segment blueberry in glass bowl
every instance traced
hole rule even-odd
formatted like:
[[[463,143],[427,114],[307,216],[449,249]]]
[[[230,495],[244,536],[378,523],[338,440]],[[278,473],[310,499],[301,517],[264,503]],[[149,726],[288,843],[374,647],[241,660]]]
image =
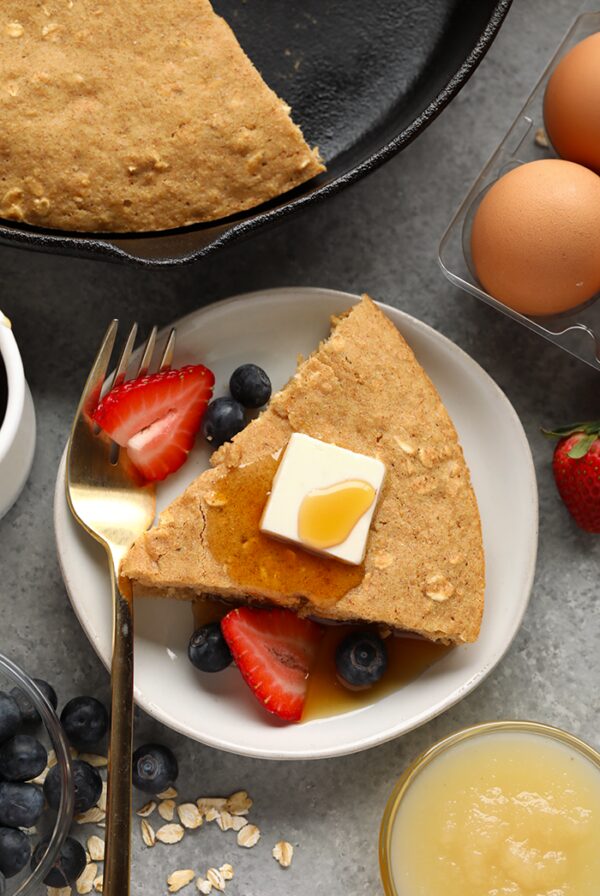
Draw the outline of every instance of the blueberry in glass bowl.
[[[8,658],[0,654],[0,892],[6,896],[36,896],[45,891],[45,881],[60,856],[71,825],[73,813],[73,775],[69,745],[55,711],[52,689],[43,682],[37,683]],[[47,768],[51,750],[56,760],[54,775],[61,780],[60,796],[54,811],[46,805],[40,776]],[[34,867],[31,860],[35,854]]]

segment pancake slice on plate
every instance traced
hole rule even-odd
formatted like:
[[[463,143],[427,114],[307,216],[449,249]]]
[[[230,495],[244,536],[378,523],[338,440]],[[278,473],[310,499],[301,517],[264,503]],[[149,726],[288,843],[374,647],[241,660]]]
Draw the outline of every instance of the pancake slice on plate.
[[[46,4],[29,0],[3,0],[0,17],[0,217],[63,230],[116,232],[161,230],[227,217],[281,195],[324,170],[317,150],[310,148],[290,116],[290,109],[264,82],[225,21],[215,14],[208,0],[124,0],[93,3],[82,0],[63,0]]]
[[[187,599],[209,594],[237,604],[248,602],[289,607],[300,614],[326,620],[376,622],[451,644],[475,641],[479,633],[484,605],[484,555],[477,503],[456,431],[436,390],[398,330],[367,296],[332,324],[332,333],[300,367],[290,382],[273,397],[266,411],[211,457],[212,468],[204,472],[161,515],[156,526],[137,540],[123,564],[122,573],[133,581],[135,594]],[[383,489],[371,525],[363,567],[349,566],[265,536],[257,529],[279,457],[294,431],[382,460],[387,469]]]

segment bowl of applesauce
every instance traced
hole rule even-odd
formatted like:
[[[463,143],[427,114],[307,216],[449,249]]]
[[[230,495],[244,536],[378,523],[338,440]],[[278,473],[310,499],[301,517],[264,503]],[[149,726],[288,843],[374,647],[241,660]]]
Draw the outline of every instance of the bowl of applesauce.
[[[382,881],[386,896],[595,896],[600,890],[600,753],[569,733],[535,722],[505,721],[482,724],[457,732],[428,749],[402,775],[390,797],[382,819],[379,848]]]

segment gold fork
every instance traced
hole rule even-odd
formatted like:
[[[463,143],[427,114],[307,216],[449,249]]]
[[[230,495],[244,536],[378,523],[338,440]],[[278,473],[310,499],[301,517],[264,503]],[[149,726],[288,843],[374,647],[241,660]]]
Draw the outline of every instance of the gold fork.
[[[106,851],[103,886],[104,896],[127,896],[130,891],[131,778],[133,710],[133,603],[130,582],[119,577],[120,562],[136,538],[153,524],[155,513],[155,485],[143,482],[123,450],[98,429],[91,416],[100,398],[117,334],[118,320],[113,320],[106,333],[85,385],[74,420],[67,449],[66,490],[69,507],[79,524],[106,549],[110,564],[113,605],[113,648],[111,670],[112,689],[107,808]],[[137,324],[133,324],[118,362],[111,389],[125,380],[137,332]],[[135,376],[147,374],[154,353],[157,331],[154,326],[145,345]],[[159,370],[170,368],[174,347],[175,331],[171,330],[159,364]]]

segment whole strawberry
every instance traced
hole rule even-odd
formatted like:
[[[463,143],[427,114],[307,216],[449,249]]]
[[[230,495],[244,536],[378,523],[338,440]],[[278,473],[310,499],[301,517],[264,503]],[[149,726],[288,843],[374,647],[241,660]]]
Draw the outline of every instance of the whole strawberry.
[[[551,431],[543,431],[548,437],[559,439],[554,452],[553,461],[553,472],[560,496],[578,525],[587,532],[600,534],[600,421],[576,424]]]

